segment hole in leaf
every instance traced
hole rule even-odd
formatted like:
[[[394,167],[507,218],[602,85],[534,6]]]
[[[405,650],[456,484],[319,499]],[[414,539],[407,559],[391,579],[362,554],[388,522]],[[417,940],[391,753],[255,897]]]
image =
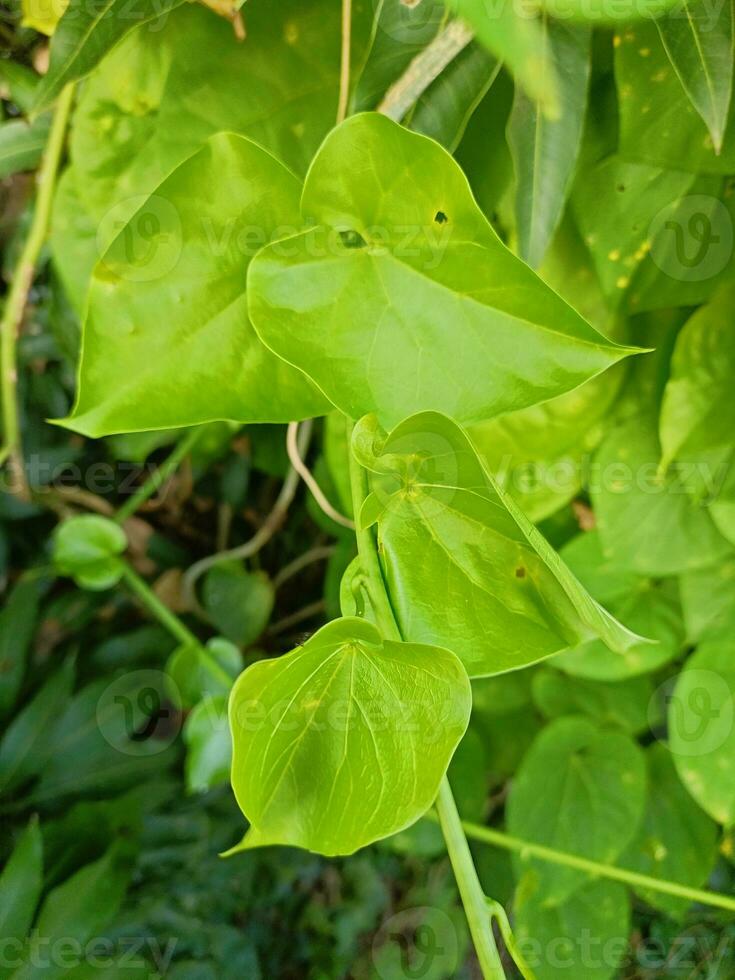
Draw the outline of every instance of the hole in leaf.
[[[449,220],[447,215],[442,211],[440,210],[435,213],[434,221],[439,224],[444,224]]]
[[[618,192],[624,192],[626,188],[624,184],[618,184],[616,188]]]
[[[520,579],[525,578],[526,574],[526,570],[524,566],[519,566],[515,571],[515,576]]]
[[[361,235],[356,230],[345,230],[339,232],[340,239],[344,247],[348,249],[355,249],[365,247],[367,243]]]

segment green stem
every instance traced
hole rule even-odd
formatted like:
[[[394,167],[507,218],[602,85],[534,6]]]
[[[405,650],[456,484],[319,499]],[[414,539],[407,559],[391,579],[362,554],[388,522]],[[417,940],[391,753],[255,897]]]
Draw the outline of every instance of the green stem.
[[[571,854],[513,837],[501,831],[469,822],[463,821],[462,826],[467,837],[485,843],[562,866],[574,868],[588,873],[592,876],[615,880],[633,887],[645,888],[694,902],[735,912],[735,899],[722,894],[689,887],[629,870],[600,863]],[[433,814],[427,813],[427,819],[436,820]]]
[[[200,646],[200,641],[159,599],[148,585],[128,564],[124,563],[123,579],[134,594],[159,622],[177,639],[183,644]]]
[[[204,427],[194,427],[180,440],[174,449],[166,459],[148,478],[138,489],[117,511],[114,519],[117,523],[121,524],[135,513],[166,481],[175,471],[183,460],[189,453],[202,434]]]
[[[435,805],[454,873],[463,903],[484,980],[502,980],[505,976],[492,931],[491,919],[483,890],[480,884],[448,780],[446,776],[442,780]]]
[[[504,974],[493,935],[491,918],[462,827],[448,780],[444,775],[435,804],[479,961],[485,980],[503,980]],[[350,476],[358,549],[363,573],[368,583],[368,593],[382,634],[388,638],[401,641],[402,637],[392,609],[382,571],[372,528],[361,528],[359,519],[362,505],[369,492],[367,473],[350,452]]]
[[[18,481],[17,491],[22,495],[28,496],[23,464],[17,398],[17,372],[16,355],[17,341],[29,292],[40,252],[46,238],[59,163],[61,158],[68,119],[73,99],[73,83],[63,89],[58,101],[40,169],[37,175],[37,198],[29,232],[13,274],[0,325],[0,379],[3,425],[3,442],[0,448],[0,465],[9,458],[14,471],[13,475]]]

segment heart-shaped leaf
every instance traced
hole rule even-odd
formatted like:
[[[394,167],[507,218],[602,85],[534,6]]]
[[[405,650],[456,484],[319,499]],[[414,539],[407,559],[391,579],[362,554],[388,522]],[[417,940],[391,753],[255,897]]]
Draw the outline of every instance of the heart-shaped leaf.
[[[422,413],[401,423],[388,436],[379,429],[374,416],[362,420],[355,429],[352,446],[360,463],[375,474],[359,520],[364,527],[377,520],[380,555],[391,599],[402,635],[420,642],[451,646],[473,678],[515,669],[562,651],[582,638],[600,637],[612,647],[623,650],[640,640],[605,612],[586,592],[552,548],[484,468],[465,432],[454,421],[434,413]]]
[[[102,590],[110,588],[118,582],[122,574],[123,567],[119,557],[127,548],[127,538],[121,527],[113,521],[97,515],[83,515],[68,519],[58,527],[53,540],[53,562],[59,574],[72,577],[80,587],[92,590]]]
[[[308,173],[301,204],[305,220],[318,223],[311,230],[264,248],[250,265],[248,284],[250,318],[264,343],[281,357],[303,370],[340,409],[354,419],[375,411],[384,425],[390,426],[418,411],[437,410],[463,421],[477,421],[545,400],[573,388],[634,351],[609,343],[502,244],[472,197],[466,178],[450,155],[433,141],[404,129],[380,114],[362,114],[349,119],[326,139]]]
[[[286,421],[324,413],[330,406],[302,374],[265,349],[248,322],[245,288],[247,267],[252,255],[268,240],[298,226],[299,181],[266,151],[246,139],[228,133],[212,137],[199,152],[178,167],[130,218],[97,265],[90,290],[76,405],[65,425],[87,435],[189,425],[221,419],[240,421]]]
[[[279,659],[260,662],[246,670],[237,681],[229,703],[234,747],[232,781],[237,800],[252,826],[241,847],[288,843],[328,855],[347,854],[409,826],[431,806],[453,753],[466,728],[471,706],[470,684],[458,659],[447,649],[383,640],[375,627],[357,618],[344,618],[324,626],[300,648]]]

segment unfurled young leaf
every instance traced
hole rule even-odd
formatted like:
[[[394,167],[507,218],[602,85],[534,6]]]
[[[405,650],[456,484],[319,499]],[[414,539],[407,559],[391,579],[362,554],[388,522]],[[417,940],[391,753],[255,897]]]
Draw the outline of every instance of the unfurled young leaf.
[[[240,848],[286,843],[328,855],[349,853],[410,826],[432,805],[453,752],[466,729],[471,707],[470,685],[461,663],[449,650],[418,644],[383,640],[375,627],[357,618],[344,618],[322,628],[301,647],[279,659],[259,662],[242,673],[230,698],[230,720],[234,746],[232,781],[237,801],[252,825]]]
[[[586,592],[550,546],[484,468],[467,436],[455,422],[433,412],[411,417],[386,436],[369,417],[357,425],[352,445],[360,462],[372,472],[372,490],[358,518],[363,527],[377,521],[379,550],[388,589],[402,635],[419,641],[450,647],[462,660],[470,676],[476,677],[518,668],[550,656],[586,638],[599,637],[621,651],[642,640],[607,614]],[[435,601],[439,589],[443,601]]]
[[[715,152],[720,153],[731,100],[735,38],[733,32],[733,0],[725,0],[712,6],[693,0],[684,0],[675,7],[674,13],[655,21],[664,48],[674,70],[691,103],[704,121],[712,138]]]
[[[735,287],[728,285],[713,296],[711,301],[696,311],[678,334],[671,365],[671,374],[665,388],[660,420],[660,435],[662,450],[662,467],[667,467],[675,458],[701,464],[709,451],[731,446],[735,429],[735,348],[732,325],[735,314]]]
[[[586,718],[566,717],[551,723],[539,735],[524,759],[513,783],[507,806],[508,831],[519,838],[603,863],[613,864],[632,840],[643,816],[646,794],[646,775],[643,754],[633,740],[625,734],[598,727]],[[519,869],[533,868],[538,880],[538,900],[542,906],[554,906],[568,899],[589,880],[585,873],[574,868],[552,865],[520,856],[517,862]]]
[[[375,113],[352,117],[328,137],[309,170],[301,203],[305,220],[318,222],[311,230],[264,248],[251,264],[248,279],[249,312],[259,336],[271,350],[306,373],[336,406],[354,419],[373,411],[389,427],[417,411],[438,410],[465,422],[480,420],[545,400],[577,386],[634,351],[608,342],[504,247],[478,207],[461,170],[443,148]]]
[[[196,424],[221,419],[245,421],[286,421],[326,412],[330,405],[301,373],[267,351],[248,323],[245,284],[249,261],[263,244],[298,227],[298,180],[268,153],[245,138],[223,133],[210,139],[200,151],[180,166],[133,215],[97,265],[90,292],[76,405],[65,425],[89,435]]]
[[[548,61],[558,79],[559,113],[553,120],[546,118],[538,101],[530,98],[522,89],[516,88],[512,112],[508,124],[508,139],[516,173],[515,206],[519,256],[535,268],[540,265],[563,213],[580,147],[589,86],[591,32],[588,27],[550,20],[548,14],[543,14],[541,20],[548,52]]]

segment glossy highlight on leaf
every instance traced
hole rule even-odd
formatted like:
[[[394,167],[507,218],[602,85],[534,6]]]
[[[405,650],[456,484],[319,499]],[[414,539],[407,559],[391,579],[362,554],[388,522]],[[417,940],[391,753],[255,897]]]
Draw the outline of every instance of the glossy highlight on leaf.
[[[248,275],[249,314],[260,337],[271,350],[306,373],[337,407],[354,419],[375,411],[384,425],[391,426],[416,411],[439,410],[463,422],[478,421],[545,400],[573,388],[635,351],[608,342],[501,243],[475,202],[463,173],[442,147],[376,113],[353,116],[330,134],[311,165],[302,195],[303,220],[317,224],[310,230],[262,249],[251,264]]]
[[[343,618],[326,625],[304,644],[284,657],[255,664],[241,675],[232,693],[229,708],[234,747],[232,781],[236,799],[252,826],[240,847],[290,844],[329,855],[347,854],[409,826],[431,806],[452,755],[467,726],[471,705],[470,683],[457,657],[444,648],[383,640],[374,626],[358,618]]]

